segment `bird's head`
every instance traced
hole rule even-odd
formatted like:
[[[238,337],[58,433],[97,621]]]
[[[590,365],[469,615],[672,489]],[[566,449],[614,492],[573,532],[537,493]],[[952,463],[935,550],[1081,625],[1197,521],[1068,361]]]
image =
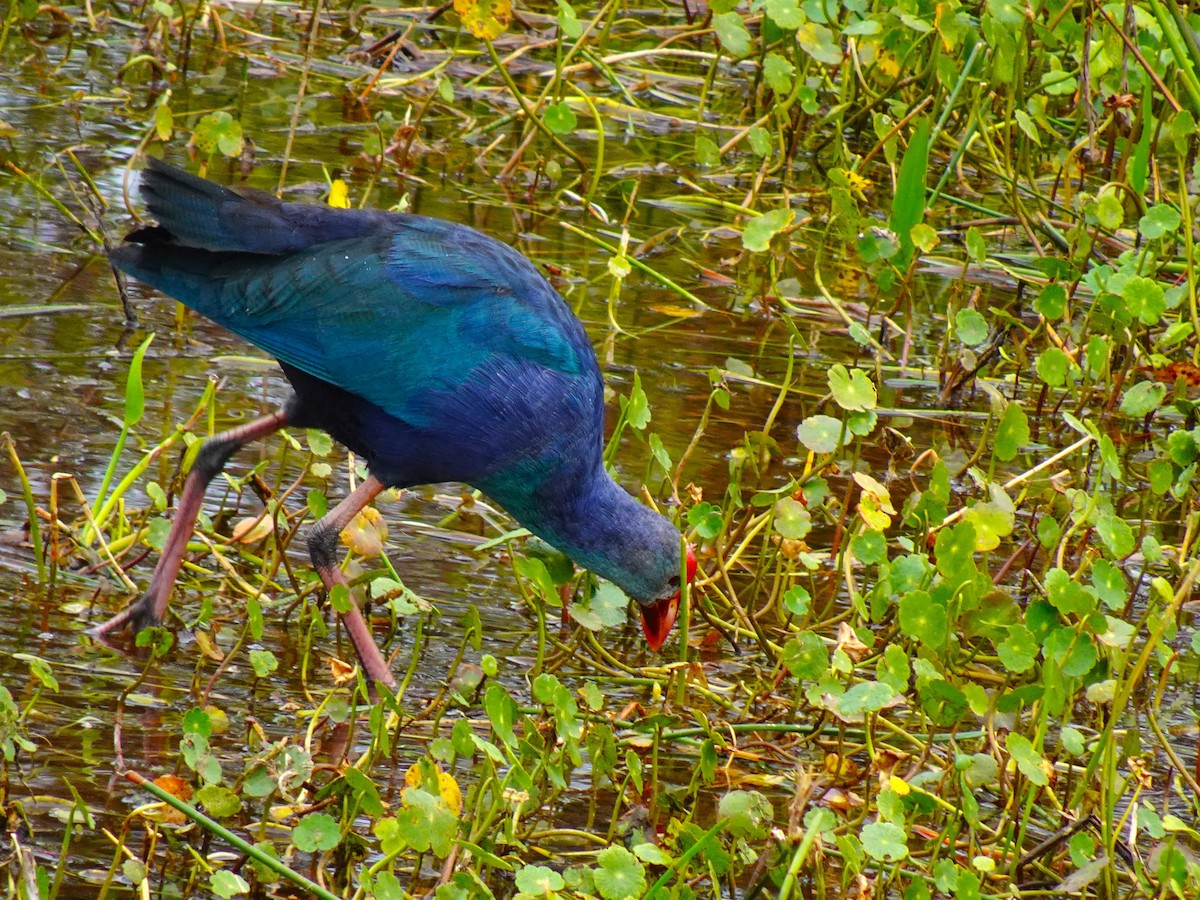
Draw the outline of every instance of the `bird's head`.
[[[659,595],[644,601],[639,599],[643,632],[650,648],[655,651],[659,650],[668,637],[678,614],[682,588],[678,571],[667,578],[665,587]],[[687,549],[686,564],[686,579],[688,584],[692,584],[697,567],[697,563],[693,547],[689,545]]]

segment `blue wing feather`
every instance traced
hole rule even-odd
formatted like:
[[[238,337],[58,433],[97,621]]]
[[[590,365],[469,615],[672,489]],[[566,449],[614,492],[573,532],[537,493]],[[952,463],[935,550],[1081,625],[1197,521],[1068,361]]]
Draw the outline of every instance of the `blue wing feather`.
[[[397,485],[463,480],[486,491],[529,529],[647,604],[671,596],[680,570],[680,534],[665,518],[634,501],[606,472],[602,462],[603,388],[596,358],[579,321],[531,263],[508,247],[467,227],[421,217],[288,204],[260,192],[227,188],[151,160],[144,174],[142,193],[160,226],[136,231],[111,256],[114,264],[278,357],[298,399],[287,408],[293,424],[324,428],[364,457],[380,480]]]
[[[229,222],[258,220],[245,214],[200,215],[185,227],[184,216],[160,198],[168,192],[159,185],[151,209],[168,224],[143,232],[113,254],[113,261],[130,274],[176,298],[297,370],[367,402],[371,411],[358,414],[362,442],[390,470],[395,481],[477,480],[518,453],[533,458],[545,453],[596,454],[603,420],[601,381],[595,357],[580,323],[532,264],[511,248],[468,227],[418,216],[374,213],[351,222],[363,234],[294,248],[300,229],[288,227],[273,253],[238,251]],[[294,223],[308,207],[238,196],[221,187],[224,203],[287,212]],[[178,244],[180,227],[201,232],[212,250]],[[246,242],[260,248],[271,243],[258,234]],[[446,447],[456,448],[447,461]]]

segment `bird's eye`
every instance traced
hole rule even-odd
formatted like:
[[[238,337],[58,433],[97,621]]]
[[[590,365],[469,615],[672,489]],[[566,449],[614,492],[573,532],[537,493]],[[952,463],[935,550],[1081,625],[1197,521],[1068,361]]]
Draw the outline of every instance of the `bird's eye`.
[[[680,577],[677,575],[672,575],[668,580],[668,584],[672,587],[678,587],[680,584]]]

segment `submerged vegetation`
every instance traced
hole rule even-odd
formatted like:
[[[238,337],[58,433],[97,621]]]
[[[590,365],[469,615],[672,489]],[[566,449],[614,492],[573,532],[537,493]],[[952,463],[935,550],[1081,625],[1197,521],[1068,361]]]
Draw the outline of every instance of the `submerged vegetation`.
[[[0,877],[17,896],[143,895],[603,897],[1190,897],[1200,892],[1197,608],[1200,325],[1195,258],[1200,19],[1175,0],[1024,2],[797,0],[632,5],[460,0],[436,8],[293,2],[12,3],[0,27],[0,158],[7,211],[0,212],[0,427],[5,616],[0,642],[0,792],[10,827]],[[370,605],[401,688],[373,704],[320,607],[320,585],[293,536],[363,474],[323,433],[280,435],[214,487],[177,593],[178,628],[143,635],[134,660],[70,637],[129,601],[165,538],[175,494],[202,438],[282,388],[257,357],[224,355],[206,380],[212,347],[242,351],[214,329],[133,287],[123,307],[100,254],[128,227],[128,178],[143,151],[165,155],[211,176],[339,205],[395,207],[467,221],[521,247],[587,321],[616,397],[607,461],[679,521],[697,547],[701,572],[663,656],[637,655],[626,599],[523,535],[483,497],[443,490],[388,497],[350,535],[350,578]],[[62,407],[104,409],[98,433],[34,425]]]

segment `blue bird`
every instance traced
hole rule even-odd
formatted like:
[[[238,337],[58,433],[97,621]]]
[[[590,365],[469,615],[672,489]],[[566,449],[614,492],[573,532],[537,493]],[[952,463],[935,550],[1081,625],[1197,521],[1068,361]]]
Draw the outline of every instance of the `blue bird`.
[[[589,570],[615,583],[639,603],[647,643],[656,650],[665,642],[678,611],[681,573],[691,581],[696,563],[690,548],[684,562],[678,528],[617,485],[603,466],[603,384],[595,353],[578,318],[532,264],[512,248],[467,226],[415,215],[287,203],[257,190],[223,186],[151,158],[141,180],[141,194],[158,225],[136,230],[109,256],[116,267],[181,302],[276,357],[294,392],[279,411],[206,440],[190,471],[165,545],[147,590],[134,604],[95,630],[102,637],[128,625],[136,630],[162,622],[207,486],[238,448],[287,426],[322,429],[367,461],[370,475],[313,527],[308,542],[312,562],[327,589],[346,581],[337,564],[339,534],[385,488],[454,481],[480,489],[528,529]],[[353,602],[342,618],[367,678],[392,686],[395,682],[358,608]]]

